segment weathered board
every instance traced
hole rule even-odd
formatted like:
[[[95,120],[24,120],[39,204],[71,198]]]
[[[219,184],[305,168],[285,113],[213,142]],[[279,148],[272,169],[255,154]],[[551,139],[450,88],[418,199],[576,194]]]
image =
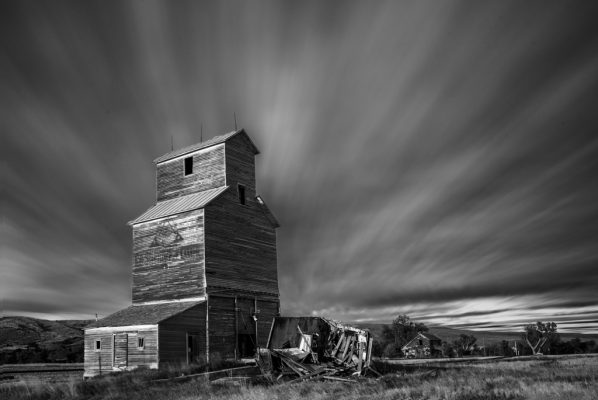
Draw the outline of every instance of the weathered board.
[[[93,376],[98,374],[111,372],[113,367],[113,337],[112,333],[108,332],[109,333],[93,334],[86,333],[84,343],[84,365],[85,371],[84,376]],[[95,342],[100,339],[101,348],[98,352],[95,348]]]
[[[202,363],[206,357],[206,303],[202,303],[159,323],[159,353],[160,365],[172,363]],[[190,352],[189,345],[189,335],[193,335],[196,339]]]
[[[128,364],[128,333],[116,333],[114,336],[113,366],[118,369],[125,369]]]
[[[278,295],[277,257],[276,252],[276,234],[275,229],[267,218],[254,198],[247,197],[246,205],[240,205],[235,191],[230,190],[204,208],[205,224],[206,284],[210,287],[227,288]]]
[[[108,330],[100,333],[90,333],[86,332],[84,343],[84,364],[85,372],[84,376],[94,376],[99,374],[112,372],[115,370],[121,370],[135,368],[143,366],[155,369],[158,365],[158,333],[157,329],[144,330],[134,330],[124,331],[116,329],[112,332]],[[101,340],[101,350],[95,351],[95,344],[96,340]],[[144,344],[143,348],[138,348],[138,340],[141,336],[144,340]]]
[[[203,296],[205,283],[204,264],[204,221],[203,210],[199,209],[156,221],[139,224],[133,227],[133,277],[132,294],[133,304],[159,300],[176,300]]]
[[[222,358],[234,358],[236,346],[236,328],[235,305],[235,301],[234,297],[226,297],[208,296],[208,303],[209,308],[208,315],[208,331],[209,335],[208,346],[211,359]]]
[[[196,193],[205,190],[223,186],[226,184],[225,169],[224,144],[219,144],[190,155],[193,159],[193,173],[189,175],[184,175],[184,159],[187,157],[180,157],[157,164],[157,201],[161,201],[192,193]]]
[[[241,357],[250,357],[254,355],[256,345],[260,347],[266,346],[273,318],[279,315],[279,302],[277,298],[256,296],[251,297],[246,294],[240,294],[236,296],[230,295],[224,296],[210,295],[208,300],[209,308],[209,316],[208,320],[209,330],[209,348],[210,354],[218,354],[217,356],[224,358]]]
[[[256,195],[255,158],[254,148],[246,135],[238,135],[229,139],[225,144],[226,162],[226,181],[227,185],[237,191],[237,185],[240,184],[246,188],[246,197],[253,199]]]

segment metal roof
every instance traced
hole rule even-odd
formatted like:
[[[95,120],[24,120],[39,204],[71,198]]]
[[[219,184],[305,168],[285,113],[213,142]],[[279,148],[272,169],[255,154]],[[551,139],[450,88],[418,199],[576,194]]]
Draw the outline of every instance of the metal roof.
[[[172,151],[161,156],[155,159],[153,163],[158,163],[189,153],[205,148],[213,146],[218,144],[223,143],[237,134],[244,133],[254,149],[255,154],[259,154],[259,151],[255,145],[251,140],[244,130],[245,129],[241,129],[236,131],[231,132],[218,136],[216,136],[208,140],[198,143],[179,149]]]
[[[140,216],[127,224],[132,225],[184,212],[202,208],[204,207],[221,194],[228,189],[228,185],[203,191],[198,193],[177,197],[173,199],[162,201],[151,207]]]
[[[441,341],[441,339],[435,335],[431,333],[427,332],[418,332],[416,336],[414,337],[409,341],[401,348],[402,350],[410,347],[412,343],[416,341],[419,338],[424,338],[428,340],[434,340]]]
[[[112,327],[138,325],[154,325],[197,305],[204,301],[190,301],[180,302],[174,302],[145,305],[133,305],[125,309],[116,312],[100,320],[87,325],[84,329],[104,327]]]

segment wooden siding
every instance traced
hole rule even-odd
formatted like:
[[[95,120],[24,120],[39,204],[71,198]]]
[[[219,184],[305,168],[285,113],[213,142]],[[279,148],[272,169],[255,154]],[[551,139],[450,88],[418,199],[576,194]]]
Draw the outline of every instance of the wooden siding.
[[[274,317],[279,316],[279,301],[258,301],[258,311],[259,309],[258,318],[258,346],[263,347],[267,346],[268,339],[272,325]]]
[[[137,330],[112,332],[92,333],[86,333],[84,341],[84,360],[85,376],[92,376],[124,369],[133,369],[141,366],[157,368],[158,356],[158,333],[156,328],[151,330]],[[144,337],[144,348],[140,350],[137,346],[139,337]],[[95,344],[96,340],[101,340],[101,351],[95,351]],[[120,349],[120,353],[114,347],[115,342]],[[125,340],[120,341],[121,338]]]
[[[237,135],[230,139],[226,143],[226,183],[236,192],[238,184],[244,185],[246,189],[246,197],[253,199],[256,195],[255,162],[255,156],[253,151],[253,147],[249,141],[246,135]]]
[[[158,332],[155,328],[154,330],[134,331],[128,333],[128,350],[127,348],[128,357],[127,364],[128,368],[133,368],[141,366],[152,367],[157,367],[158,359]],[[138,339],[141,337],[144,341],[144,346],[142,349],[138,348]]]
[[[200,337],[198,342],[202,345],[199,352],[203,359],[189,360],[191,362],[196,362],[200,363],[205,360],[206,344],[206,304],[202,303],[164,321],[159,324],[159,350],[160,366],[167,364],[187,364],[187,334],[191,333],[199,335]]]
[[[84,376],[94,376],[103,373],[112,372],[113,364],[113,338],[112,333],[100,333],[96,334],[85,334],[84,345]],[[101,340],[101,351],[95,351],[95,345],[96,340]]]
[[[184,176],[184,159],[187,157],[183,157],[157,164],[157,201],[165,200],[218,187],[225,186],[226,182],[225,172],[224,149],[224,145],[216,145],[193,155],[193,173],[189,175]]]
[[[159,220],[133,226],[133,275],[132,298],[134,304],[150,301],[163,300],[173,300],[203,296],[205,283],[204,262],[204,220],[202,209]]]
[[[234,297],[221,297],[209,296],[208,301],[209,309],[208,313],[209,339],[209,344],[208,342],[210,357],[213,360],[219,358],[234,358],[236,345],[235,308],[235,301]]]
[[[276,234],[275,229],[269,221],[253,197],[247,197],[246,205],[239,204],[236,190],[230,190],[208,205],[204,210],[205,219],[206,283],[208,287],[227,288],[278,295],[277,257],[276,252]]]
[[[238,342],[238,335],[250,335],[255,341],[256,327],[256,322],[252,316],[257,315],[257,345],[261,347],[266,346],[273,319],[279,312],[279,304],[278,299],[272,298],[265,299],[259,296],[251,297],[246,295],[232,296],[219,296],[211,295],[208,300],[209,308],[209,345],[210,357],[232,358],[239,355]],[[254,314],[257,306],[258,313]]]

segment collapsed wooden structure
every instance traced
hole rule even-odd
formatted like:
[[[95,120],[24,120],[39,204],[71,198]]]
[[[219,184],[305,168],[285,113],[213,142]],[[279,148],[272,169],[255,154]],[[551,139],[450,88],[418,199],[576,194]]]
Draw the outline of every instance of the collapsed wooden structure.
[[[370,373],[378,374],[371,366],[372,345],[373,341],[371,334],[367,331],[344,325],[335,321],[319,317],[274,317],[267,347],[259,350],[257,357],[257,362],[264,376],[272,382],[291,381],[314,379],[345,380]]]

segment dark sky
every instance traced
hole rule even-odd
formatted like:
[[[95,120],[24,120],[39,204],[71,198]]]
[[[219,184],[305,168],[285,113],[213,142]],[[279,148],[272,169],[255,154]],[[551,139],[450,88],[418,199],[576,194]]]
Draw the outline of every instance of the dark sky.
[[[51,318],[88,318],[113,312],[130,304],[131,231],[126,222],[141,214],[155,200],[154,158],[170,150],[172,136],[176,148],[199,141],[202,124],[204,139],[234,130],[233,112],[262,152],[258,157],[258,189],[282,224],[278,236],[280,286],[283,314],[315,314],[351,321],[389,321],[400,312],[430,324],[510,328],[540,319],[557,320],[561,329],[598,333],[598,4],[594,1],[417,1],[211,1],[72,1],[4,1],[0,7],[1,254],[0,307],[3,315],[17,314]]]

